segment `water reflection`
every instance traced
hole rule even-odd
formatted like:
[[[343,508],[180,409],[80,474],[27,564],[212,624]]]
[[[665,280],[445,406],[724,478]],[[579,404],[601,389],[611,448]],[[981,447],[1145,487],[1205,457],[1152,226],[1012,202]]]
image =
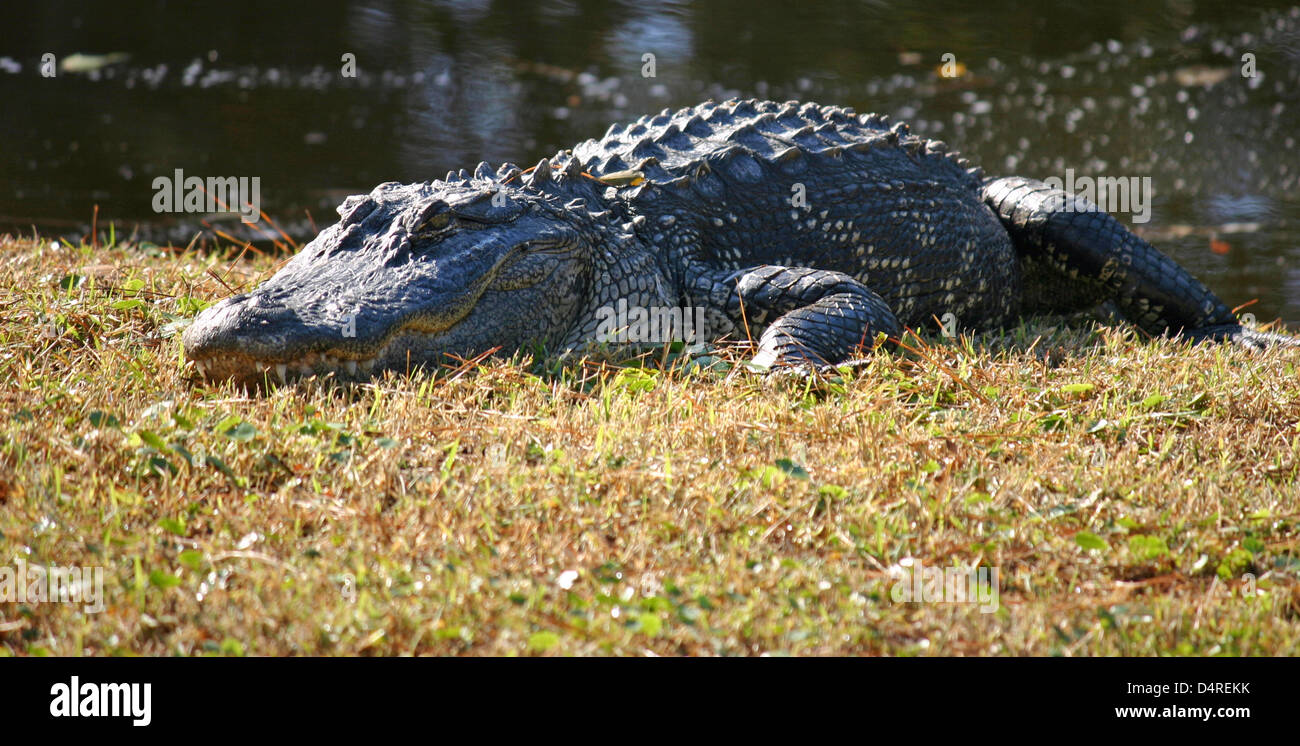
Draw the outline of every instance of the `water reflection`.
[[[151,179],[179,168],[188,173],[261,177],[265,210],[288,232],[303,238],[330,221],[341,197],[389,180],[425,180],[486,160],[530,163],[637,115],[733,95],[808,99],[891,113],[924,134],[945,140],[991,172],[1063,177],[1066,171],[1153,179],[1153,219],[1140,230],[1236,302],[1258,297],[1257,315],[1300,323],[1300,201],[1294,196],[1300,175],[1300,12],[1239,3],[1109,1],[1062,9],[1053,3],[879,2],[765,3],[736,0],[690,3],[492,0],[436,2],[318,0],[277,4],[232,2],[209,8],[128,1],[73,9],[30,3],[0,11],[6,35],[0,50],[0,98],[13,104],[0,108],[0,230],[83,235],[95,204],[126,233],[184,244],[205,227],[194,216],[153,213]],[[956,81],[940,78],[935,69],[948,52],[967,70]],[[39,76],[41,54],[59,54],[66,67],[53,79]],[[357,57],[357,78],[339,76],[344,53]],[[1258,76],[1242,77],[1242,54],[1255,54]],[[654,55],[655,77],[642,76],[647,53]],[[128,60],[96,58],[116,51]]]

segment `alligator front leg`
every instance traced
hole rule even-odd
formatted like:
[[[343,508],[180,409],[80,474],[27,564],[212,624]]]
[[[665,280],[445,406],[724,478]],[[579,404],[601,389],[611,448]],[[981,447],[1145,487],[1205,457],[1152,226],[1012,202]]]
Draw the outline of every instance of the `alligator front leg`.
[[[783,364],[819,367],[837,364],[852,358],[856,350],[870,346],[880,331],[896,339],[902,328],[889,305],[872,290],[848,275],[838,272],[799,267],[763,266],[733,274],[728,278],[735,283],[727,301],[727,314],[739,329],[747,329],[750,334],[761,332],[754,363],[764,367]]]

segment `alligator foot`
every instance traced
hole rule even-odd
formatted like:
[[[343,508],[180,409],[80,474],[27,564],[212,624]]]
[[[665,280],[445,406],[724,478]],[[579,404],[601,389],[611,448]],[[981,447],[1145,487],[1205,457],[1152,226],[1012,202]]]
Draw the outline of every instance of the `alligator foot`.
[[[1176,337],[1194,342],[1213,342],[1228,343],[1254,350],[1265,350],[1273,348],[1293,348],[1300,347],[1300,338],[1274,333],[1259,331],[1235,324],[1223,324],[1183,332]]]
[[[901,326],[887,303],[876,293],[850,276],[839,272],[799,267],[762,266],[738,275],[733,296],[728,305],[733,318],[751,330],[763,329],[753,364],[763,369],[784,366],[819,369],[851,359],[858,350],[872,347],[878,334],[882,333],[895,338],[901,333]]]
[[[871,358],[857,358],[832,365],[792,364],[773,367],[767,370],[764,382],[778,387],[795,388],[805,388],[812,387],[816,389],[844,383],[847,375],[856,377],[875,363]]]

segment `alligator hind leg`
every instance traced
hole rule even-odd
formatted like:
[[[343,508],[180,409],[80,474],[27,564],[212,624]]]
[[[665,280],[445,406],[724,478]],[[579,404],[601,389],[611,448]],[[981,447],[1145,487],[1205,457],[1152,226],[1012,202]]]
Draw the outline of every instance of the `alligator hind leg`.
[[[986,181],[983,191],[984,200],[997,214],[1011,236],[1025,268],[1026,294],[1032,305],[1049,306],[1056,310],[1072,310],[1069,306],[1092,305],[1100,301],[1112,301],[1127,319],[1153,335],[1177,335],[1194,340],[1210,339],[1236,342],[1251,347],[1300,344],[1296,339],[1243,329],[1228,307],[1204,285],[1175,262],[1087,200],[1033,179],[1011,177]]]
[[[730,274],[719,283],[727,290],[726,313],[737,327],[747,326],[751,332],[762,330],[754,363],[768,368],[776,363],[820,367],[846,362],[860,347],[870,347],[879,332],[897,338],[902,327],[887,303],[877,294],[850,276],[839,272],[800,267],[763,266]]]

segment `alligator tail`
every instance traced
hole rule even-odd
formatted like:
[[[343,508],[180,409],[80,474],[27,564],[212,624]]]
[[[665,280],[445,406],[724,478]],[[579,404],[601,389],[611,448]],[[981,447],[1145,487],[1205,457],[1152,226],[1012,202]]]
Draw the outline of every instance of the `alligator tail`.
[[[1019,177],[985,179],[982,191],[984,202],[996,213],[1011,236],[1026,272],[1026,296],[1045,298],[1058,295],[1112,302],[1124,317],[1152,335],[1176,335],[1191,340],[1231,341],[1251,347],[1300,346],[1300,339],[1252,331],[1242,327],[1227,305],[1203,284],[1171,259],[1091,202],[1037,180]],[[1030,287],[1034,282],[1050,287]],[[1069,293],[1057,292],[1072,287]]]

